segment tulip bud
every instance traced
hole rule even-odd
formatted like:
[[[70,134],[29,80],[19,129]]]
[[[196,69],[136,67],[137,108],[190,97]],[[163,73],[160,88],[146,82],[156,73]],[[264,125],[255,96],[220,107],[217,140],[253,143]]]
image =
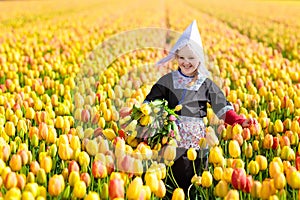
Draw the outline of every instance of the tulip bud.
[[[42,185],[43,184],[47,181],[46,173],[44,169],[42,168],[38,170],[37,175],[37,183]]]
[[[242,190],[246,187],[246,174],[244,169],[240,168],[237,168],[233,170],[231,181],[232,181],[232,184],[235,189]]]
[[[60,175],[55,175],[51,177],[49,181],[48,187],[48,191],[51,196],[58,196],[64,189],[65,185],[63,177]]]
[[[139,177],[135,177],[131,183],[129,185],[126,192],[126,197],[129,199],[138,199],[138,198],[140,195],[142,189],[143,183],[142,179]]]
[[[288,175],[287,176],[287,183],[294,189],[300,189],[300,172],[295,170],[294,170]]]
[[[51,171],[52,167],[52,158],[49,156],[47,156],[43,158],[40,163],[41,168],[43,168],[47,174],[48,173]]]
[[[144,178],[146,182],[146,185],[149,186],[152,192],[156,192],[158,190],[159,184],[159,180],[158,180],[156,175],[155,173],[150,171],[151,172],[147,171],[145,175],[145,178]]]
[[[17,179],[17,174],[14,172],[8,172],[3,181],[4,181],[4,185],[7,190],[8,190],[14,187],[17,187],[18,180]]]
[[[183,189],[181,188],[176,188],[173,192],[172,199],[170,200],[184,200],[185,199],[185,195]]]
[[[229,153],[231,157],[236,158],[240,156],[241,150],[239,144],[236,140],[230,140],[229,145]]]
[[[222,153],[222,149],[218,146],[214,146],[214,148],[213,146],[209,153],[209,157],[208,159],[209,163],[218,164],[222,163],[224,158]]]
[[[87,153],[91,156],[95,156],[97,154],[98,150],[98,145],[96,141],[97,140],[89,140],[86,145],[86,149]]]
[[[213,176],[216,181],[219,181],[223,176],[223,169],[220,167],[215,167],[214,170]]]
[[[278,119],[275,121],[274,128],[275,133],[282,133],[284,129],[284,127],[282,121],[279,119]]]
[[[119,198],[124,198],[124,181],[122,179],[114,178],[115,179],[110,179],[109,184],[109,195],[110,199]]]
[[[38,171],[40,168],[40,164],[36,161],[32,161],[30,164],[30,171],[34,174],[36,175]]]
[[[9,121],[5,123],[5,132],[8,136],[12,137],[15,136],[16,129],[14,123],[10,121]]]
[[[222,180],[220,180],[216,186],[214,192],[215,190],[215,195],[219,197],[224,198],[227,194],[229,189],[228,184],[226,181]]]
[[[270,162],[269,167],[269,173],[271,178],[274,178],[277,174],[282,173],[283,173],[283,170],[280,166],[279,162],[277,162],[273,160],[273,161]]]
[[[264,199],[269,199],[269,197],[275,194],[276,194],[276,188],[274,186],[274,179],[265,179],[262,184],[261,191],[261,198]]]
[[[275,188],[279,190],[285,188],[286,184],[286,179],[284,174],[283,173],[279,173],[274,176],[274,180]]]
[[[250,173],[250,174],[255,175],[257,175],[259,171],[259,165],[257,161],[252,160],[248,165],[248,169]]]
[[[78,161],[81,167],[82,166],[88,166],[90,162],[90,158],[87,152],[83,151],[81,151],[78,156]]]
[[[12,170],[13,171],[17,171],[21,170],[22,166],[22,159],[20,155],[18,154],[14,154],[14,156],[13,154],[9,163],[10,167]]]
[[[194,148],[190,148],[189,150],[188,148],[187,155],[188,159],[192,161],[196,160],[197,156],[197,153],[195,149]]]
[[[254,140],[253,143],[253,149],[254,151],[258,151],[259,147],[259,141],[258,140]]]
[[[210,187],[212,184],[213,179],[211,173],[208,171],[204,171],[202,174],[202,186],[205,187]]]
[[[76,198],[83,198],[85,196],[86,192],[86,185],[84,181],[77,181],[74,186],[73,193]]]
[[[103,165],[101,161],[97,160],[98,161],[94,161],[92,165],[92,173],[95,178],[105,178],[107,175],[107,170],[105,165]]]
[[[85,196],[84,200],[100,200],[100,198],[97,192],[93,192],[91,191],[86,195],[88,196]]]
[[[255,198],[259,198],[261,197],[261,193],[262,185],[259,181],[255,181],[254,180],[253,185],[251,189],[251,193],[250,191],[252,197]]]
[[[164,152],[163,156],[165,160],[169,161],[173,161],[175,159],[176,155],[176,147],[172,145],[167,145],[164,150]]]
[[[146,115],[142,117],[141,116],[140,123],[142,126],[146,126],[152,122],[151,117],[152,116]]]
[[[255,159],[258,163],[259,165],[260,170],[262,171],[266,169],[268,165],[267,158],[266,157],[261,155],[257,155]]]
[[[200,149],[204,149],[207,148],[207,143],[206,138],[200,138],[199,143],[199,145]]]
[[[225,200],[239,200],[239,194],[237,190],[235,190],[231,189],[227,194],[224,199]]]
[[[207,144],[211,147],[216,146],[219,144],[219,141],[217,137],[213,128],[211,127],[207,127],[206,130],[206,140]]]
[[[9,189],[6,193],[5,195],[5,199],[21,199],[21,192],[19,188],[14,187],[14,188]]]
[[[158,190],[155,192],[154,193],[156,197],[161,198],[165,197],[166,192],[166,188],[164,183],[163,180],[159,180],[158,186]]]
[[[271,134],[267,134],[264,138],[263,143],[263,148],[267,149],[271,149],[273,145],[273,136]]]
[[[109,128],[108,128],[104,130],[103,129],[103,134],[107,139],[111,141],[115,138],[116,138],[116,135],[113,129]]]

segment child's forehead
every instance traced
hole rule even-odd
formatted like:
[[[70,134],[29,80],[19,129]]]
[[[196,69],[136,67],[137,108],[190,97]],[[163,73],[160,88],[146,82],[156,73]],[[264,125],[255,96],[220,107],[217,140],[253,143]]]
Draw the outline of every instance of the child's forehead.
[[[178,56],[186,57],[188,56],[192,56],[196,57],[197,56],[189,45],[187,45],[185,46],[179,50],[178,51]]]

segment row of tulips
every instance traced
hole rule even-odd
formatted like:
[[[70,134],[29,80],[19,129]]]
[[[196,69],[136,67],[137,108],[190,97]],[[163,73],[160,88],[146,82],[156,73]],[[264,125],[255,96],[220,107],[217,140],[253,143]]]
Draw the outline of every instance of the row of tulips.
[[[185,1],[188,5],[198,9],[202,12],[210,14],[242,33],[253,39],[264,43],[264,44],[280,51],[285,58],[299,61],[299,40],[300,34],[293,34],[298,31],[300,22],[297,19],[297,15],[299,18],[299,2],[288,3],[278,2],[250,2],[244,3],[234,0],[230,2],[214,1],[207,2],[203,1],[199,4],[198,2],[191,0]],[[286,16],[286,10],[289,10],[290,15]]]
[[[2,194],[6,198],[49,198],[124,199],[152,199],[165,197],[167,186],[163,183],[166,177],[172,178],[170,168],[175,157],[175,147],[171,145],[161,151],[159,144],[152,149],[144,144],[119,138],[123,133],[119,125],[123,112],[120,108],[126,106],[130,107],[141,102],[158,76],[158,71],[150,65],[158,57],[162,57],[163,52],[153,49],[136,51],[120,57],[107,67],[101,61],[96,49],[83,64],[82,58],[101,41],[114,33],[134,27],[135,17],[147,13],[132,1],[126,20],[119,20],[125,24],[106,22],[104,28],[95,27],[92,33],[83,25],[86,19],[72,25],[80,36],[76,36],[73,31],[66,37],[58,33],[58,39],[50,40],[47,31],[41,33],[44,42],[38,44],[29,40],[26,48],[16,48],[14,40],[6,39],[1,50],[1,63],[4,67],[1,73],[1,91],[0,100],[1,122],[1,166]],[[166,1],[167,10],[147,4],[144,8],[161,11],[156,20],[160,21],[167,13],[167,28],[181,30],[191,19],[178,10],[181,6],[192,12],[193,18],[197,18],[205,42],[209,58],[213,60],[211,70],[226,81],[215,80],[221,83],[227,96],[241,114],[258,118],[260,126],[242,130],[239,126],[219,126],[221,142],[217,142],[215,137],[200,141],[200,147],[208,142],[212,147],[209,157],[209,169],[191,180],[197,192],[191,195],[210,196],[214,195],[228,199],[251,197],[258,198],[297,197],[299,187],[296,180],[299,175],[297,160],[299,125],[297,117],[299,113],[298,86],[291,83],[297,81],[290,69],[295,69],[295,63],[286,61],[280,53],[241,36],[220,22],[188,7],[181,3],[179,7],[172,5],[172,1]],[[62,29],[70,23],[62,23],[63,18],[56,17],[57,24],[52,31]],[[184,199],[182,189],[174,189],[173,199]],[[219,122],[209,111],[207,123],[212,126]],[[20,35],[29,31],[21,27],[12,37],[21,40]],[[109,56],[116,55],[123,44],[114,44],[113,52],[108,52]],[[95,8],[87,20],[95,19]],[[191,161],[196,156],[192,149],[189,152]],[[209,135],[214,135],[212,129],[208,129]],[[103,35],[94,34],[100,29]],[[223,40],[224,35],[228,35],[229,40]],[[269,192],[260,192],[267,187]],[[272,56],[272,63],[266,60]],[[32,51],[29,47],[32,43],[34,47]],[[155,160],[167,162],[155,163]],[[285,73],[281,68],[288,69]],[[19,73],[13,73],[17,68]],[[145,25],[153,23],[148,21]]]

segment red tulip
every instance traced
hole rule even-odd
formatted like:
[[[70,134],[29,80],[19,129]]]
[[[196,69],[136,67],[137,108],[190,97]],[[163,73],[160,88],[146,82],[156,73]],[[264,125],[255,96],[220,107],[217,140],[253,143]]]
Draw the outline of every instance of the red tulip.
[[[251,191],[251,189],[253,185],[253,180],[251,175],[248,175],[246,179],[246,185],[243,191],[247,193],[250,193]]]
[[[279,144],[279,138],[277,137],[273,137],[273,142],[272,149],[276,150],[278,148]]]
[[[295,161],[296,168],[299,172],[300,166],[300,157],[298,154]]]
[[[233,170],[232,177],[232,184],[234,188],[240,190],[244,190],[246,187],[246,183],[247,181],[245,170],[241,168],[236,168]]]

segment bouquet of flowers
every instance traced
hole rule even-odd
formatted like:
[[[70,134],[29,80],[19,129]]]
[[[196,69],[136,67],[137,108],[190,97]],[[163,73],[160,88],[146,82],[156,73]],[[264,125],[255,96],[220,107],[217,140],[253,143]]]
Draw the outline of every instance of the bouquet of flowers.
[[[125,133],[130,137],[138,140],[139,142],[144,141],[148,143],[151,148],[158,144],[164,145],[169,143],[172,140],[176,141],[180,139],[178,128],[176,122],[178,118],[176,111],[180,110],[182,106],[180,104],[173,109],[169,109],[167,100],[155,100],[148,103],[144,103],[139,107],[134,105],[130,115],[127,119],[122,119],[126,121],[122,126]]]

